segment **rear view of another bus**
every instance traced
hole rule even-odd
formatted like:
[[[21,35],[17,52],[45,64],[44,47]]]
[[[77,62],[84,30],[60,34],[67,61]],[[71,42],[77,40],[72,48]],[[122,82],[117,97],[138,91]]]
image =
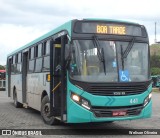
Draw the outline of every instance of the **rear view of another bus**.
[[[5,86],[6,76],[6,71],[4,70],[0,70],[0,90],[5,90]]]

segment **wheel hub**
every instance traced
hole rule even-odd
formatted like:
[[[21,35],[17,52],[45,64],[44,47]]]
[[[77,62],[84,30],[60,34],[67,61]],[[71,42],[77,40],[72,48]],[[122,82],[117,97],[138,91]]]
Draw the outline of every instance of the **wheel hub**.
[[[45,104],[44,108],[44,112],[46,116],[49,116],[50,112],[50,107],[48,102],[47,104]]]

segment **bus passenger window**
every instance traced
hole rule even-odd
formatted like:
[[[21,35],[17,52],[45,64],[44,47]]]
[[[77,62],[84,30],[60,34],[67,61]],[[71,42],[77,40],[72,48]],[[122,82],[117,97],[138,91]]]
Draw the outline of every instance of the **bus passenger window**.
[[[41,57],[42,55],[42,44],[39,44],[38,47],[38,57]]]
[[[20,52],[18,55],[18,63],[21,63],[22,59],[21,54]]]
[[[48,40],[48,41],[44,43],[43,52],[44,57],[43,58],[43,69],[41,70],[45,71],[48,71],[50,68],[49,63],[50,65],[50,55],[49,57],[50,51],[50,40]]]
[[[11,72],[13,75],[15,72],[15,54],[12,58],[12,59]]]
[[[36,46],[35,49],[35,57],[41,57],[42,55],[42,44],[40,44]]]
[[[41,55],[42,51],[42,44],[38,44],[40,45],[36,46],[36,57],[38,57],[36,60],[35,68],[35,72],[41,72],[42,68],[42,59]]]
[[[17,62],[16,67],[16,73],[21,73],[21,66],[22,68],[21,63],[21,53],[18,53],[16,56],[16,64]]]
[[[13,62],[11,63],[15,64],[15,54],[13,57]]]
[[[15,63],[18,63],[18,54],[16,54]]]
[[[35,57],[38,57],[38,46],[36,46],[35,49]]]
[[[44,48],[43,55],[49,55],[50,51],[50,40],[48,40],[48,41],[44,43]]]
[[[34,47],[32,47],[29,51],[29,60],[30,58],[28,70],[29,72],[33,72],[34,70],[34,66],[35,62],[34,57]]]
[[[33,59],[35,55],[34,54],[34,47],[32,47],[31,50],[30,56],[31,55],[30,59]]]

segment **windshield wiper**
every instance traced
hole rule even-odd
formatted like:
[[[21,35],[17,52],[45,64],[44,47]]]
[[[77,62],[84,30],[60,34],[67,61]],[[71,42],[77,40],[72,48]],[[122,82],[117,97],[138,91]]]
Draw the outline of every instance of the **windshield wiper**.
[[[123,59],[127,57],[133,46],[135,41],[135,40],[134,36],[131,42],[130,41],[127,47],[122,56]]]
[[[123,53],[123,49],[122,45],[120,45],[121,51],[121,56],[122,66],[122,70],[124,70],[124,62]]]
[[[123,71],[124,69],[124,59],[127,58],[127,57],[133,46],[135,41],[135,39],[133,36],[131,43],[130,41],[127,47],[123,53],[123,47],[124,46],[120,45],[121,51],[121,55],[122,67]]]
[[[102,48],[101,50],[100,47],[99,41],[96,35],[93,36],[94,40],[93,38],[94,42],[93,40],[94,45],[97,49],[97,55],[99,59],[103,64],[104,70],[105,76],[106,74],[106,69],[105,62],[104,53],[104,49]]]

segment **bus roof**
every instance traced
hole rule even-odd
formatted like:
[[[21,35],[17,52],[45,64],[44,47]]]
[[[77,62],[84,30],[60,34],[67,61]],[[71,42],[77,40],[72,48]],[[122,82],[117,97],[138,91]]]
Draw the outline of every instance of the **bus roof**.
[[[19,51],[23,50],[41,41],[42,41],[47,38],[51,36],[60,32],[60,31],[67,30],[70,36],[71,36],[71,25],[72,21],[77,20],[79,19],[73,19],[75,20],[71,20],[58,27],[47,33],[38,38],[23,46],[9,54],[6,56],[8,57],[18,52]],[[87,20],[90,21],[104,21],[121,23],[132,24],[139,25],[139,24],[132,22],[124,21],[120,20],[106,19],[91,18],[87,18],[82,20],[83,21]]]
[[[83,20],[86,20],[91,21],[89,20],[94,21],[106,21],[111,22],[124,23],[129,24],[140,25],[140,24],[133,22],[120,20],[110,19],[105,19],[91,18],[87,18]]]

